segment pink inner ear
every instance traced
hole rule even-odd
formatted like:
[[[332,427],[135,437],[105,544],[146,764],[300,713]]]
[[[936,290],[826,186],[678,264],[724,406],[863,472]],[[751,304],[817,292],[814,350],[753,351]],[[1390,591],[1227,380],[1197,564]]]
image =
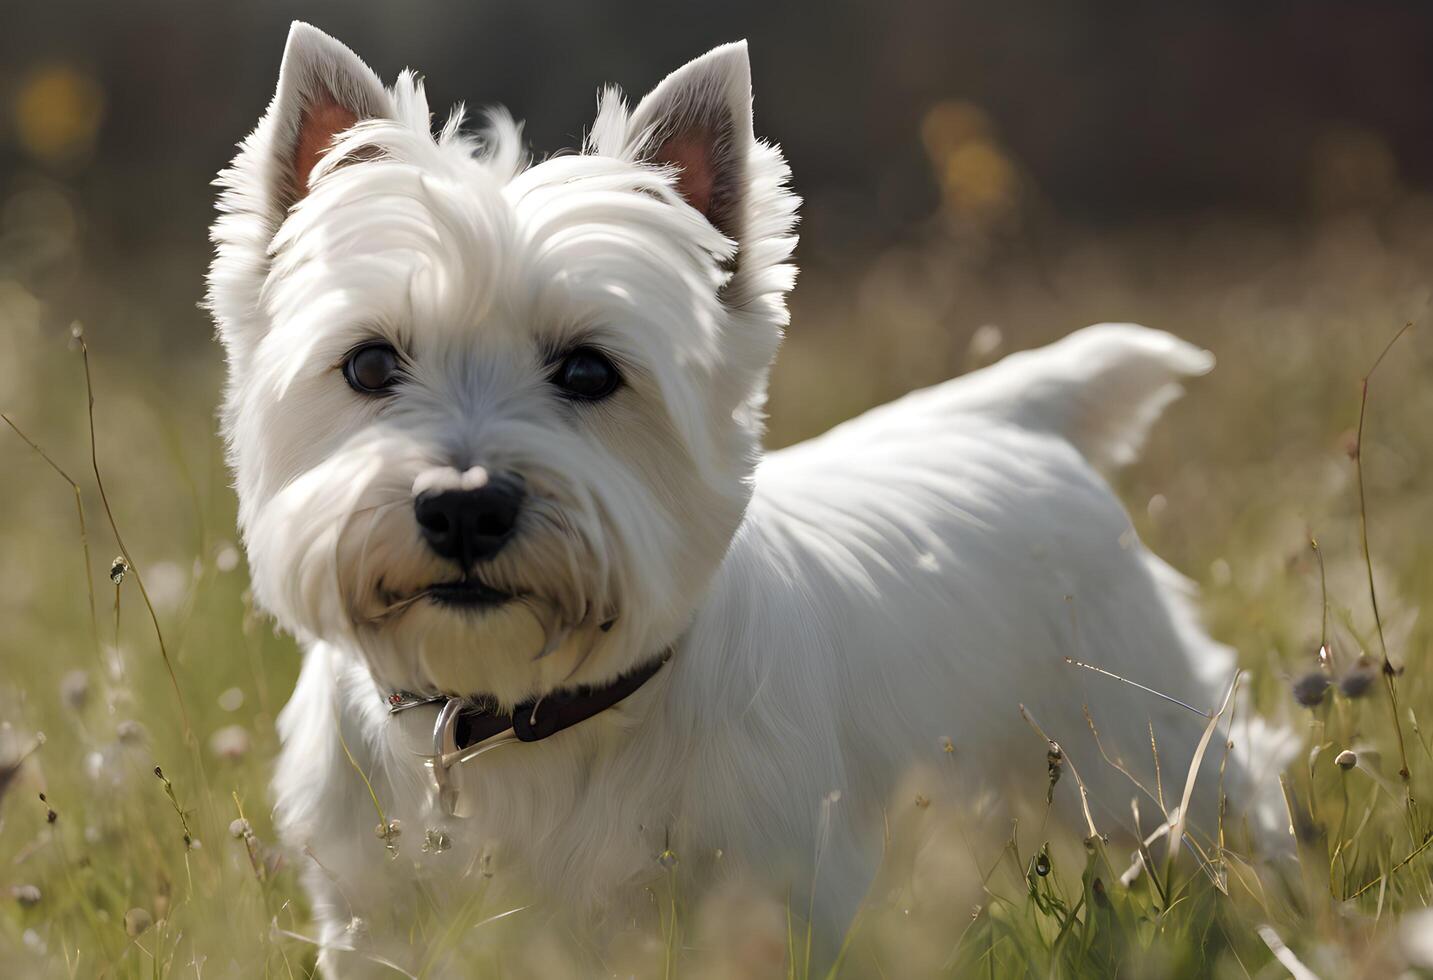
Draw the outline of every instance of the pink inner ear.
[[[341,105],[327,89],[319,89],[315,98],[301,113],[294,155],[295,201],[304,198],[310,192],[309,179],[314,167],[332,144],[334,137],[356,124],[358,120],[357,114]]]
[[[710,220],[714,183],[712,152],[713,134],[704,129],[685,131],[671,137],[661,144],[654,157],[655,162],[680,168],[676,184],[678,191],[689,204]]]

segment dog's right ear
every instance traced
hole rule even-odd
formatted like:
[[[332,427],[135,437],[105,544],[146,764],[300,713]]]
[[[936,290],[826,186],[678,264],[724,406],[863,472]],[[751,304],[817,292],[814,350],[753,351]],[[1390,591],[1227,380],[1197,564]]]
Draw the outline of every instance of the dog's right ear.
[[[391,117],[395,114],[391,98],[376,74],[352,51],[340,42],[308,24],[297,21],[291,26],[282,60],[276,92],[265,115],[245,146],[241,158],[253,152],[260,157],[251,176],[260,179],[263,204],[276,229],[290,208],[309,194],[311,173],[338,136],[362,120]]]
[[[309,193],[312,170],[344,132],[362,120],[396,117],[394,100],[377,77],[349,48],[310,25],[295,21],[288,36],[275,95],[255,130],[244,140],[231,166],[219,174],[219,215],[210,232],[217,251],[209,272],[207,302],[227,349],[233,378],[246,369],[253,349],[264,332],[262,289],[269,269],[271,243],[290,210]]]

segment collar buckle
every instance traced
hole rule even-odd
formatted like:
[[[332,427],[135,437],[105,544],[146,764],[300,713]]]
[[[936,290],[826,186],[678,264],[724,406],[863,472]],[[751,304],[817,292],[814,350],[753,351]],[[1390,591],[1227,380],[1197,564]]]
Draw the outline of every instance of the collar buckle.
[[[457,728],[461,714],[471,706],[456,698],[436,698],[429,701],[445,700],[436,720],[433,735],[433,753],[424,763],[431,770],[440,805],[449,817],[464,816],[458,812],[459,797],[450,770],[502,745],[519,741],[511,726],[467,746],[460,746],[457,737]]]

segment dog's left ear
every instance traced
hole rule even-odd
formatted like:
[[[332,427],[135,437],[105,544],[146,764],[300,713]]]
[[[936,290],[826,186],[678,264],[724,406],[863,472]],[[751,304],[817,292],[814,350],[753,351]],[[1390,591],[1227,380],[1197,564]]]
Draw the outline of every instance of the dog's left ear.
[[[637,105],[630,118],[628,134],[635,143],[637,160],[678,168],[676,188],[685,200],[728,238],[741,245],[745,228],[748,160],[753,140],[751,73],[745,40],[720,46],[673,72]]]

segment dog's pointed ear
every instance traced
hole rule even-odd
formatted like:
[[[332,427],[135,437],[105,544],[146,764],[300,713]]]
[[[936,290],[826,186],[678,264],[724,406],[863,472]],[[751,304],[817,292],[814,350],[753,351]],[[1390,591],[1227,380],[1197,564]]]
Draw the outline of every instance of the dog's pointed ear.
[[[377,75],[347,46],[307,23],[295,21],[291,27],[284,52],[275,95],[255,135],[266,134],[268,192],[274,213],[280,217],[309,193],[312,170],[338,136],[361,120],[393,117],[393,102]]]
[[[637,160],[678,168],[676,188],[685,200],[727,237],[741,244],[746,210],[748,160],[753,140],[751,73],[745,40],[720,46],[673,72],[637,105],[630,118],[628,134],[635,143]]]

